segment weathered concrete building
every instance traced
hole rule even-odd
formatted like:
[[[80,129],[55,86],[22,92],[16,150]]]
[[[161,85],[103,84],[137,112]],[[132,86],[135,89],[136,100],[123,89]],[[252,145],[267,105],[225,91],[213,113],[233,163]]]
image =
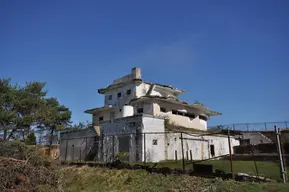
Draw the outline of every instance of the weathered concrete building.
[[[179,100],[179,95],[185,93],[185,91],[171,86],[147,82],[142,80],[140,68],[133,68],[130,74],[118,79],[114,80],[112,84],[104,88],[99,89],[97,93],[104,94],[104,106],[87,110],[85,112],[93,115],[93,124],[98,125],[108,121],[112,122],[116,119],[139,114],[146,114],[156,116],[160,116],[169,119],[171,123],[185,127],[203,130],[207,130],[207,121],[212,116],[220,115],[222,113],[215,112],[209,109],[202,104],[196,103],[192,104]]]
[[[228,137],[223,135],[200,135],[192,132],[195,130],[207,131],[207,121],[212,116],[220,115],[220,113],[212,111],[201,104],[191,104],[179,100],[178,96],[186,91],[169,86],[146,82],[141,79],[141,70],[138,68],[133,68],[130,74],[118,79],[114,80],[112,84],[104,88],[98,90],[98,93],[105,95],[104,106],[84,111],[92,115],[94,128],[89,130],[84,130],[77,132],[67,132],[61,134],[61,149],[60,160],[75,160],[80,159],[85,160],[106,161],[112,161],[119,154],[126,154],[123,160],[134,162],[143,161],[152,162],[156,162],[164,160],[172,160],[184,158],[194,160],[206,159],[212,157],[224,155],[229,153]],[[165,121],[175,125],[187,128],[188,133],[180,133],[181,131],[170,132],[166,130]],[[240,143],[237,139],[230,138],[232,148]]]
[[[98,135],[97,131],[93,129],[61,133],[61,152],[60,159],[63,160],[91,160],[105,162],[112,161],[117,154],[124,153],[126,154],[122,160],[133,162],[138,162],[142,161],[151,162],[157,162],[165,160],[171,160],[180,159],[183,157],[190,160],[201,160],[228,154],[229,150],[228,137],[224,135],[208,135],[188,133],[166,132],[164,124],[164,119],[155,117],[150,115],[141,114],[139,115],[131,116],[117,119],[113,122],[105,122],[100,125],[101,135]],[[239,145],[239,141],[233,138],[230,138],[232,152],[234,146]]]

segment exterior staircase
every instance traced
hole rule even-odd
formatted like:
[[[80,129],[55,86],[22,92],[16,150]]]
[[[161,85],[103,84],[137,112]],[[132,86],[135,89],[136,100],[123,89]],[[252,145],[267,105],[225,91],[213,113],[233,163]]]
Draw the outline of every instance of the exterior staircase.
[[[258,132],[259,135],[270,143],[274,143],[273,142],[271,139],[260,132]]]

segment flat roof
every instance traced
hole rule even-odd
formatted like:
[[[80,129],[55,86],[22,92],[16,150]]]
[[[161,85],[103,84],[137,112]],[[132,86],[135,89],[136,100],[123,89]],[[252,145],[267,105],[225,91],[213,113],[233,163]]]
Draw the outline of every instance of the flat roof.
[[[187,107],[191,107],[192,108],[201,110],[204,113],[209,116],[215,116],[222,115],[222,113],[214,111],[206,107],[202,104],[190,104],[186,102],[178,100],[179,99],[171,98],[156,96],[143,96],[132,100],[130,101],[132,102],[137,102],[147,100],[151,100],[155,99],[161,101],[163,101],[171,103],[179,104]]]
[[[98,89],[98,93],[101,94],[103,94],[108,91],[113,89],[118,88],[125,85],[129,84],[133,82],[139,82],[148,84],[153,85],[159,86],[165,88],[169,89],[182,93],[186,92],[185,90],[179,89],[174,87],[170,85],[161,84],[157,83],[155,83],[144,81],[141,79],[133,79],[129,81],[122,82],[115,84],[108,85],[107,87]]]

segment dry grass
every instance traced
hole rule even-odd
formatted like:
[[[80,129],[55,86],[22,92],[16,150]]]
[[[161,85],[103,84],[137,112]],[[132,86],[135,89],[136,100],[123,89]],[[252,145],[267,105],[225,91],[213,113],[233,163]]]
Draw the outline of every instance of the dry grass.
[[[119,170],[102,168],[82,167],[67,167],[62,169],[63,174],[66,175],[65,180],[63,183],[65,191],[74,192],[94,192],[103,191],[107,192],[114,191],[112,192],[120,191],[124,192],[127,191],[131,192],[154,191],[158,192],[173,191],[182,191],[205,192],[228,192],[232,191],[237,192],[245,192],[249,191],[264,192],[276,192],[289,191],[289,186],[276,183],[263,184],[251,183],[240,183],[230,180],[224,181],[220,179],[208,179],[197,177],[193,177],[186,175],[170,175],[166,176],[159,174],[151,174],[142,170]]]

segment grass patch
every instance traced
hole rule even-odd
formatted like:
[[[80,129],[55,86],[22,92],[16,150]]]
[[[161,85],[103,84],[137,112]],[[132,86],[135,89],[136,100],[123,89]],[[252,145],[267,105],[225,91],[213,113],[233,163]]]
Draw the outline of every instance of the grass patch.
[[[256,161],[256,168],[254,161],[233,161],[233,169],[235,173],[238,172],[246,173],[252,175],[257,175],[257,171],[259,176],[261,176],[275,180],[279,181],[281,180],[279,164],[278,163],[262,161]],[[210,160],[206,161],[200,162],[200,164],[204,164],[213,165],[213,169],[216,170],[216,169],[221,170],[227,173],[231,172],[230,164],[230,160]],[[183,161],[180,160],[176,161],[164,161],[157,163],[156,168],[164,167],[168,167],[172,169],[182,169],[183,167],[182,162]],[[186,164],[185,168],[186,170],[190,169],[194,169],[191,161],[185,160],[185,164]],[[146,165],[152,166],[155,164],[153,163],[147,163]],[[287,170],[289,170],[289,167],[287,167]]]
[[[230,180],[226,181],[219,179],[208,179],[197,177],[193,177],[186,175],[170,175],[166,176],[159,174],[151,174],[142,170],[119,170],[102,168],[84,167],[76,168],[78,167],[66,167],[61,169],[63,176],[63,185],[66,192],[79,192],[86,191],[84,192],[113,191],[128,191],[132,192],[153,191],[159,192],[168,191],[192,191],[197,192],[201,191],[216,192],[227,192],[231,191],[238,192],[276,192],[289,191],[289,185],[286,185],[278,183],[241,183]]]
[[[233,168],[234,172],[238,172],[247,173],[253,175],[257,175],[257,171],[256,169],[257,166],[259,176],[261,176],[276,180],[281,180],[280,175],[280,170],[279,165],[278,163],[261,161],[256,161],[256,167],[255,166],[254,161],[233,161]],[[227,172],[231,172],[230,165],[230,161],[228,160],[212,160],[208,161],[200,162],[203,164],[209,164],[213,165],[214,170],[218,169]],[[289,168],[288,166],[287,169]]]

